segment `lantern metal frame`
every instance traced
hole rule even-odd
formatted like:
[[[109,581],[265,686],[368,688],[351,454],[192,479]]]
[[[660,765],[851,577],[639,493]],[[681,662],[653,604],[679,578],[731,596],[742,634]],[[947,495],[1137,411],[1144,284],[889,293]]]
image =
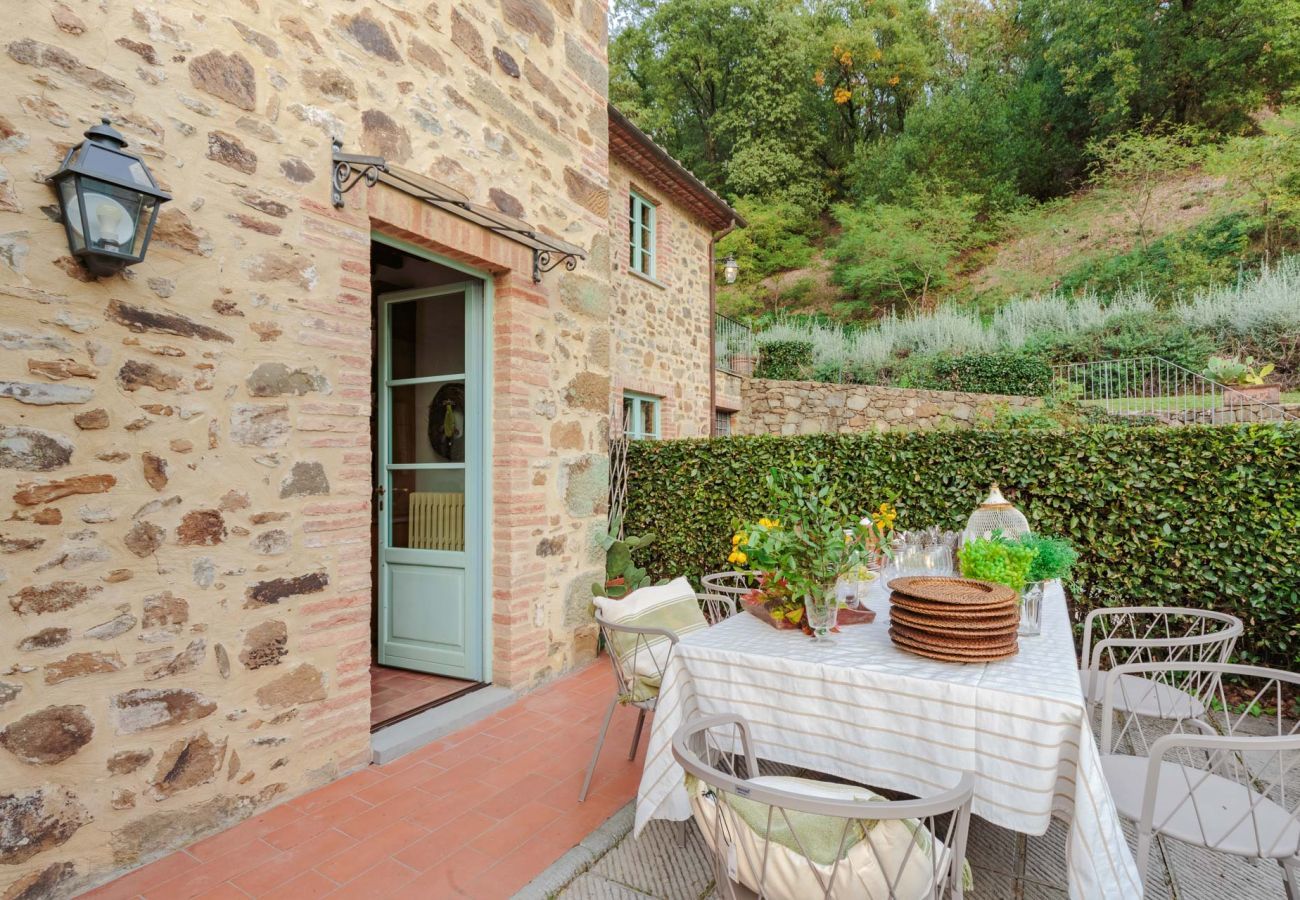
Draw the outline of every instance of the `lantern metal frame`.
[[[106,117],[84,132],[85,140],[70,149],[64,158],[59,170],[46,179],[57,195],[69,248],[73,256],[94,276],[107,276],[144,260],[161,205],[171,200],[171,195],[160,188],[152,173],[139,155],[127,150],[127,142]],[[86,181],[99,183],[120,192],[136,194],[141,198],[152,198],[152,207],[145,224],[137,214],[129,253],[110,249],[105,244],[95,245],[91,238],[90,215],[85,194],[98,192],[86,190]],[[133,179],[122,177],[103,167],[98,161],[116,158],[137,176]],[[73,215],[64,186],[70,180],[76,198],[81,240],[76,238]]]
[[[739,273],[739,265],[734,253],[730,253],[721,259],[714,258],[715,265],[721,265],[723,272],[723,279],[726,284],[734,284],[738,277]]]

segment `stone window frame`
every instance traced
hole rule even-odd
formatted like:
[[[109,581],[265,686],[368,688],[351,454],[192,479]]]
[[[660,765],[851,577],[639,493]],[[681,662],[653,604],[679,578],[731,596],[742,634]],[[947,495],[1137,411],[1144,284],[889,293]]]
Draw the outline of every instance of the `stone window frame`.
[[[630,440],[662,440],[662,397],[635,391],[624,390],[622,394],[623,424],[623,432]],[[651,431],[635,426],[645,421],[641,410],[648,403],[653,409],[653,425]]]
[[[652,281],[657,281],[657,247],[658,203],[652,200],[642,191],[635,186],[630,186],[628,191],[629,201],[628,223],[629,271]],[[649,238],[649,247],[645,246],[641,241],[647,234]],[[643,216],[648,218],[648,222],[643,225],[641,220]]]

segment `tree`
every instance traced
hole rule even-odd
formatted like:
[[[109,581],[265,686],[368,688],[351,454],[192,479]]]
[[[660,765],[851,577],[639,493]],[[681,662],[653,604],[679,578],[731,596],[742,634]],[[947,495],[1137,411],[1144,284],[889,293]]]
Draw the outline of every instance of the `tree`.
[[[978,223],[976,198],[943,195],[923,199],[912,207],[889,204],[839,205],[832,210],[843,231],[830,253],[836,262],[835,281],[851,293],[853,309],[930,309],[935,291],[947,282],[949,266],[959,252],[988,238]]]
[[[1126,208],[1135,222],[1139,243],[1144,249],[1147,245],[1146,225],[1151,212],[1151,201],[1162,176],[1185,169],[1204,158],[1204,153],[1198,144],[1200,136],[1196,130],[1184,126],[1151,133],[1135,131],[1121,133],[1090,142],[1087,149],[1093,160],[1092,182],[1108,192]]]
[[[806,18],[800,15],[795,0],[665,0],[659,4],[640,3],[620,11],[620,19],[632,22],[611,41],[611,98],[678,159],[713,186],[730,194],[786,192],[793,196],[818,197],[824,174],[815,163],[821,130],[809,121],[812,86],[808,77]],[[743,168],[728,165],[739,152],[747,159]]]
[[[1255,205],[1263,230],[1264,251],[1266,255],[1276,254],[1282,249],[1284,235],[1300,233],[1300,107],[1291,106],[1265,118],[1261,123],[1262,135],[1254,137],[1232,139],[1213,158],[1213,168],[1245,188],[1248,196]]]

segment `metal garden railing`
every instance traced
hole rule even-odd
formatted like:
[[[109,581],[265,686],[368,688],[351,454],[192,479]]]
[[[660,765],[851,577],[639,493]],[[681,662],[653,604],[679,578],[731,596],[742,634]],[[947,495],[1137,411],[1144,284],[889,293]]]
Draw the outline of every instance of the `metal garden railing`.
[[[1278,404],[1261,400],[1248,389],[1224,385],[1161,357],[1147,356],[1134,358],[1058,365],[1053,368],[1054,381],[1065,385],[1074,398],[1082,402],[1101,406],[1110,415],[1141,417],[1169,425],[1293,421],[1299,418]]]
[[[749,326],[721,314],[716,314],[714,326],[715,362],[716,369],[733,374],[738,374],[733,365],[733,357],[739,355],[753,356],[753,332]]]

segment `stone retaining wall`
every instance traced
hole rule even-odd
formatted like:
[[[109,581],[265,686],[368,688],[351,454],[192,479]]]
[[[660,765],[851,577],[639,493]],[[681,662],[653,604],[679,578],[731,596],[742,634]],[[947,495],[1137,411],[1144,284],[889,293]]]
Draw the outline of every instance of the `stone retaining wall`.
[[[741,385],[742,409],[733,419],[734,434],[806,434],[832,432],[884,431],[897,428],[922,429],[945,427],[969,427],[982,417],[990,416],[1000,406],[1025,408],[1038,405],[1039,399],[1026,397],[893,388],[871,385],[846,385],[798,381],[778,381],[747,378]]]

